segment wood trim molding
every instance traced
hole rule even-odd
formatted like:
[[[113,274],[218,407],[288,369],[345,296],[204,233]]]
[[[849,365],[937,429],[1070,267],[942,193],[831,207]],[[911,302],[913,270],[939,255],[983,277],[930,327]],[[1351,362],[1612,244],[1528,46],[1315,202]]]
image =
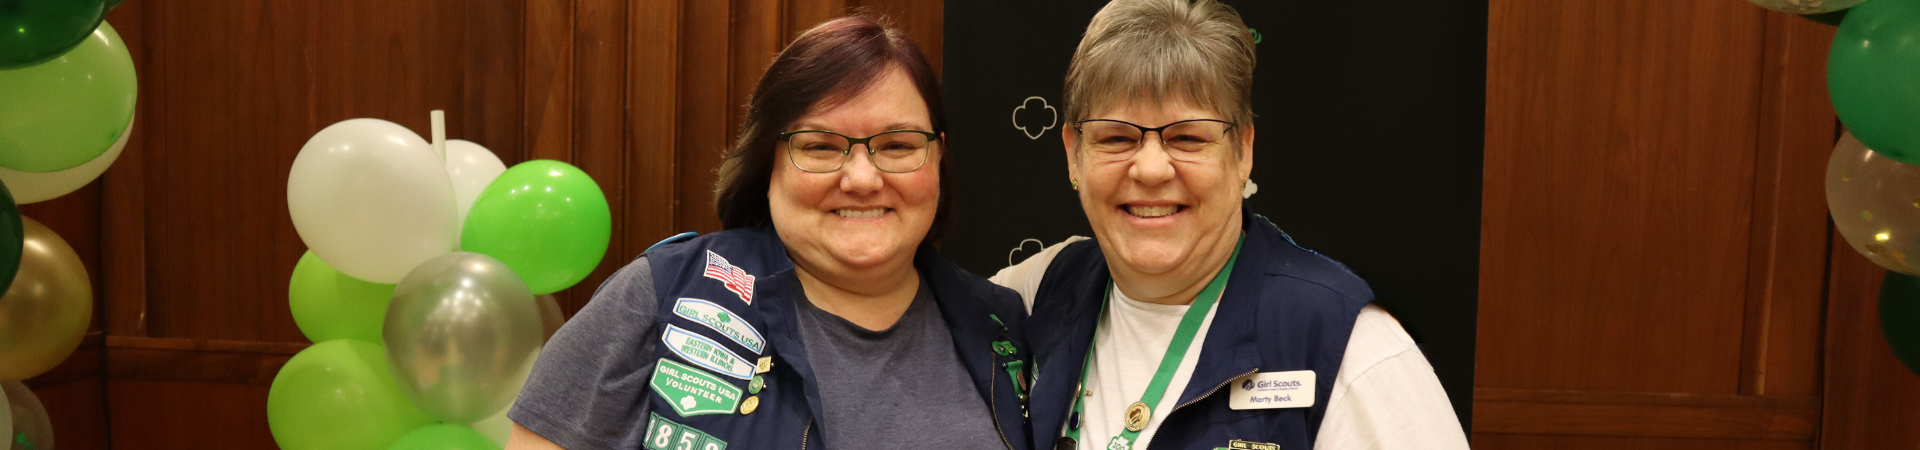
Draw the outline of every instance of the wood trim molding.
[[[310,345],[306,343],[261,342],[108,336],[105,340],[105,376],[110,380],[170,381],[269,386],[278,371],[292,356]]]
[[[95,330],[85,335],[76,350],[61,363],[47,372],[24,381],[26,385],[33,389],[40,389],[97,377],[100,371],[103,334]]]
[[[1820,416],[1820,400],[1811,396],[1753,396],[1737,395],[1515,390],[1511,389],[1475,389],[1473,433],[1490,433],[1738,439],[1795,440],[1807,441],[1815,437]]]

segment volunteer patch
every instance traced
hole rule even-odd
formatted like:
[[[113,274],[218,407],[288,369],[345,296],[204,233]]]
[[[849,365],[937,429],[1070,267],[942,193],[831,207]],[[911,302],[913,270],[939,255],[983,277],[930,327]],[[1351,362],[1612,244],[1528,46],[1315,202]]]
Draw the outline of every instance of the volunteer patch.
[[[745,359],[722,347],[720,343],[709,338],[694,333],[676,325],[669,324],[663,334],[663,341],[668,348],[676,354],[698,366],[735,378],[746,380],[752,378],[754,366]]]
[[[648,433],[645,439],[646,448],[650,450],[723,450],[727,447],[727,443],[691,427],[679,424],[655,414],[651,414],[651,420],[648,426]]]
[[[750,325],[739,319],[727,309],[713,302],[695,298],[679,298],[674,308],[675,314],[711,328],[726,337],[746,347],[757,355],[764,350],[764,337]]]
[[[694,367],[688,366],[667,358],[661,358],[656,365],[654,374],[649,385],[654,392],[669,403],[680,416],[694,416],[708,414],[731,414],[741,399],[741,389],[727,381]]]
[[[753,285],[755,277],[729,263],[725,258],[708,249],[706,257],[704,276],[722,282],[725,287],[737,295],[742,301],[751,304],[753,295]]]
[[[1232,387],[1229,405],[1234,410],[1292,408],[1312,407],[1316,402],[1315,393],[1316,373],[1310,370],[1282,372],[1265,372],[1253,374],[1230,383]]]

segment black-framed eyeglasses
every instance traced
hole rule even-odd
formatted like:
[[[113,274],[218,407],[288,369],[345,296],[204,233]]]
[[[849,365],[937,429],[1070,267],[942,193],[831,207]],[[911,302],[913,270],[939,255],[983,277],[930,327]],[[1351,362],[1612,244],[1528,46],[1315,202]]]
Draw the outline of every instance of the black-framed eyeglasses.
[[[879,171],[891,173],[912,172],[924,165],[939,135],[933,132],[914,130],[893,130],[863,138],[856,138],[829,131],[819,130],[800,130],[780,133],[777,139],[784,143],[785,149],[795,167],[806,172],[821,173],[837,171],[851,158],[851,150],[854,145],[866,145],[869,159]]]
[[[1128,159],[1141,147],[1147,133],[1151,132],[1159,134],[1161,144],[1172,159],[1184,161],[1202,161],[1221,153],[1221,149],[1227,147],[1228,132],[1236,125],[1231,122],[1212,119],[1193,119],[1180,121],[1157,127],[1147,127],[1127,122],[1107,119],[1088,119],[1073,124],[1084,146],[1109,159]]]

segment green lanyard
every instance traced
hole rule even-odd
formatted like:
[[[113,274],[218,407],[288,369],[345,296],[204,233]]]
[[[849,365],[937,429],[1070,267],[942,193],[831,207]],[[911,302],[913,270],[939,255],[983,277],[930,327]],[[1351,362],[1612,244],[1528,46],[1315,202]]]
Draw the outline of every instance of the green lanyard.
[[[1151,420],[1154,408],[1163,396],[1169,382],[1181,363],[1199,329],[1226,285],[1244,241],[1244,235],[1236,245],[1235,250],[1227,263],[1214,278],[1200,293],[1183,316],[1151,382],[1141,399],[1128,407],[1124,416],[1124,431],[1109,442],[1106,450],[1130,450],[1140,433]],[[1068,440],[1077,444],[1080,437],[1079,421],[1084,419],[1084,403],[1080,400],[1083,394],[1076,391],[1073,411],[1065,435]],[[1084,391],[1094,352],[1090,351],[1084,363],[1080,388]],[[1111,297],[1113,285],[1110,280],[1102,305],[1102,316]]]

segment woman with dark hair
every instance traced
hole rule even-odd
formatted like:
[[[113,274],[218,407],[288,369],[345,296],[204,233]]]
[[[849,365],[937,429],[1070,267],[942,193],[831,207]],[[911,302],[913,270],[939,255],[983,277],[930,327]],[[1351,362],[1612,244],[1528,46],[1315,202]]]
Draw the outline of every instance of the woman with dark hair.
[[[1029,448],[1025,425],[1026,347],[1018,331],[1025,312],[1018,295],[947,263],[928,245],[950,226],[952,197],[939,86],[920,49],[903,34],[857,16],[828,21],[804,33],[779,54],[758,83],[736,145],[726,153],[716,191],[716,208],[727,231],[659,243],[607,280],[586,307],[555,335],[543,352],[509,417],[516,424],[508,448],[733,449],[788,448]]]

